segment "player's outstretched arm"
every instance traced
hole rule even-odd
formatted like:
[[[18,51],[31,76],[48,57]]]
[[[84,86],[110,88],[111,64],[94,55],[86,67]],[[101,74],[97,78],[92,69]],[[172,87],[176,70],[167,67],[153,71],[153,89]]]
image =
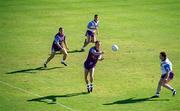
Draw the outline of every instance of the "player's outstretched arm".
[[[67,50],[69,50],[68,46],[67,45],[66,39],[64,39],[64,44]]]

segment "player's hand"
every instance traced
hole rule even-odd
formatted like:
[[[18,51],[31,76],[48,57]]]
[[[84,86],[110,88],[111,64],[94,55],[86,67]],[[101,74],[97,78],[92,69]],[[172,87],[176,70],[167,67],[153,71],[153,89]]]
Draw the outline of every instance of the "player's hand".
[[[63,50],[61,51],[66,52],[66,49],[64,48],[61,49]]]
[[[101,59],[98,60],[100,61],[104,60],[103,56]]]

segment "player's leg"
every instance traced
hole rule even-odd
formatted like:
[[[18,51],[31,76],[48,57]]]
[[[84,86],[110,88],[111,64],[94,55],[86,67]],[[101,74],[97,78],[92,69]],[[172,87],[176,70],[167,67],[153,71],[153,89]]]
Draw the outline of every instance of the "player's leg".
[[[162,86],[172,91],[174,91],[174,88],[167,83],[165,82]]]
[[[85,40],[84,43],[83,48],[82,46],[81,51],[84,51],[86,46],[90,43],[91,39],[92,38],[88,36]]]
[[[164,77],[163,79],[161,75],[160,81],[159,79],[158,85],[156,91],[156,93],[154,97],[159,97],[160,95],[161,87],[164,81]]]
[[[90,70],[90,91],[92,92],[93,91],[93,87],[94,75],[94,70],[96,69],[93,68],[91,69]]]
[[[176,91],[172,86],[167,83],[164,83],[163,86],[164,87],[170,90],[171,92],[172,90],[172,95],[175,96],[176,95]]]
[[[48,61],[49,63],[51,59],[53,59],[56,53],[55,51],[52,51],[51,54],[45,62],[44,65],[45,69],[47,67]]]
[[[161,87],[163,83],[163,79],[161,78],[158,83],[157,90],[156,91],[156,95],[159,96],[160,95]]]
[[[90,72],[86,69],[84,69],[84,75],[85,83],[88,84],[89,83],[88,78],[88,72]]]
[[[67,65],[65,62],[65,61],[67,58],[68,54],[66,50],[67,49],[62,49],[61,51],[63,54],[63,58],[61,62],[61,64],[65,65],[66,67]]]
[[[91,42],[94,43],[96,42],[96,37],[95,34],[92,38],[91,36]]]
[[[164,87],[170,90],[171,92],[172,90],[173,96],[176,95],[176,91],[172,86],[168,84],[173,78],[174,75],[173,72],[170,72],[169,76],[165,81],[164,79],[163,87]]]
[[[84,68],[84,79],[87,86],[87,91],[90,92],[89,87],[88,75],[89,71],[88,69]]]
[[[85,39],[83,47],[82,46],[81,51],[84,51],[85,47],[91,42],[91,37],[95,36],[94,35],[94,33],[88,30],[87,31],[85,35],[87,38]]]

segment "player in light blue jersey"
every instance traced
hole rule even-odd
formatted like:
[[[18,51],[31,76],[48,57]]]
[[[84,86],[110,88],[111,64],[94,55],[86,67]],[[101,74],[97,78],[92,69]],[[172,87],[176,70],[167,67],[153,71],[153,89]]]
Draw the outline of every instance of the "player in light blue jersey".
[[[44,66],[46,68],[49,61],[54,58],[55,55],[57,51],[59,51],[63,53],[63,58],[61,62],[61,64],[65,65],[66,67],[67,65],[65,62],[66,59],[68,55],[67,51],[68,49],[66,41],[66,37],[64,33],[64,29],[61,27],[60,26],[59,31],[55,36],[51,49],[51,53],[50,57],[47,57],[49,58],[45,61]]]
[[[87,26],[87,30],[85,36],[88,38],[85,39],[83,47],[82,46],[81,51],[84,51],[86,46],[91,42],[94,43],[96,42],[96,34],[98,34],[98,27],[99,23],[98,16],[97,14],[95,15],[94,16],[94,20],[90,21]]]
[[[168,84],[173,78],[174,76],[174,74],[172,70],[172,64],[168,58],[167,57],[165,52],[160,52],[160,56],[159,56],[161,61],[161,65],[160,63],[162,73],[161,77],[159,81],[155,96],[152,97],[155,98],[160,97],[161,86],[162,86],[170,90],[171,92],[172,90],[172,94],[173,96],[176,95],[176,91],[173,87]]]

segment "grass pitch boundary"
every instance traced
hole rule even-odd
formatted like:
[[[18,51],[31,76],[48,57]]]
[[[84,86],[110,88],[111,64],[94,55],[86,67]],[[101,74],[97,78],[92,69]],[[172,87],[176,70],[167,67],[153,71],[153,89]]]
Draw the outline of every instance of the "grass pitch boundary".
[[[28,94],[33,95],[37,97],[43,97],[41,95],[28,91],[24,89],[10,84],[6,82],[0,80],[0,83],[7,86],[12,88],[15,89],[19,90],[20,91]],[[65,108],[66,109],[70,111],[78,111],[74,109],[61,103],[56,102],[56,104],[60,106]]]

